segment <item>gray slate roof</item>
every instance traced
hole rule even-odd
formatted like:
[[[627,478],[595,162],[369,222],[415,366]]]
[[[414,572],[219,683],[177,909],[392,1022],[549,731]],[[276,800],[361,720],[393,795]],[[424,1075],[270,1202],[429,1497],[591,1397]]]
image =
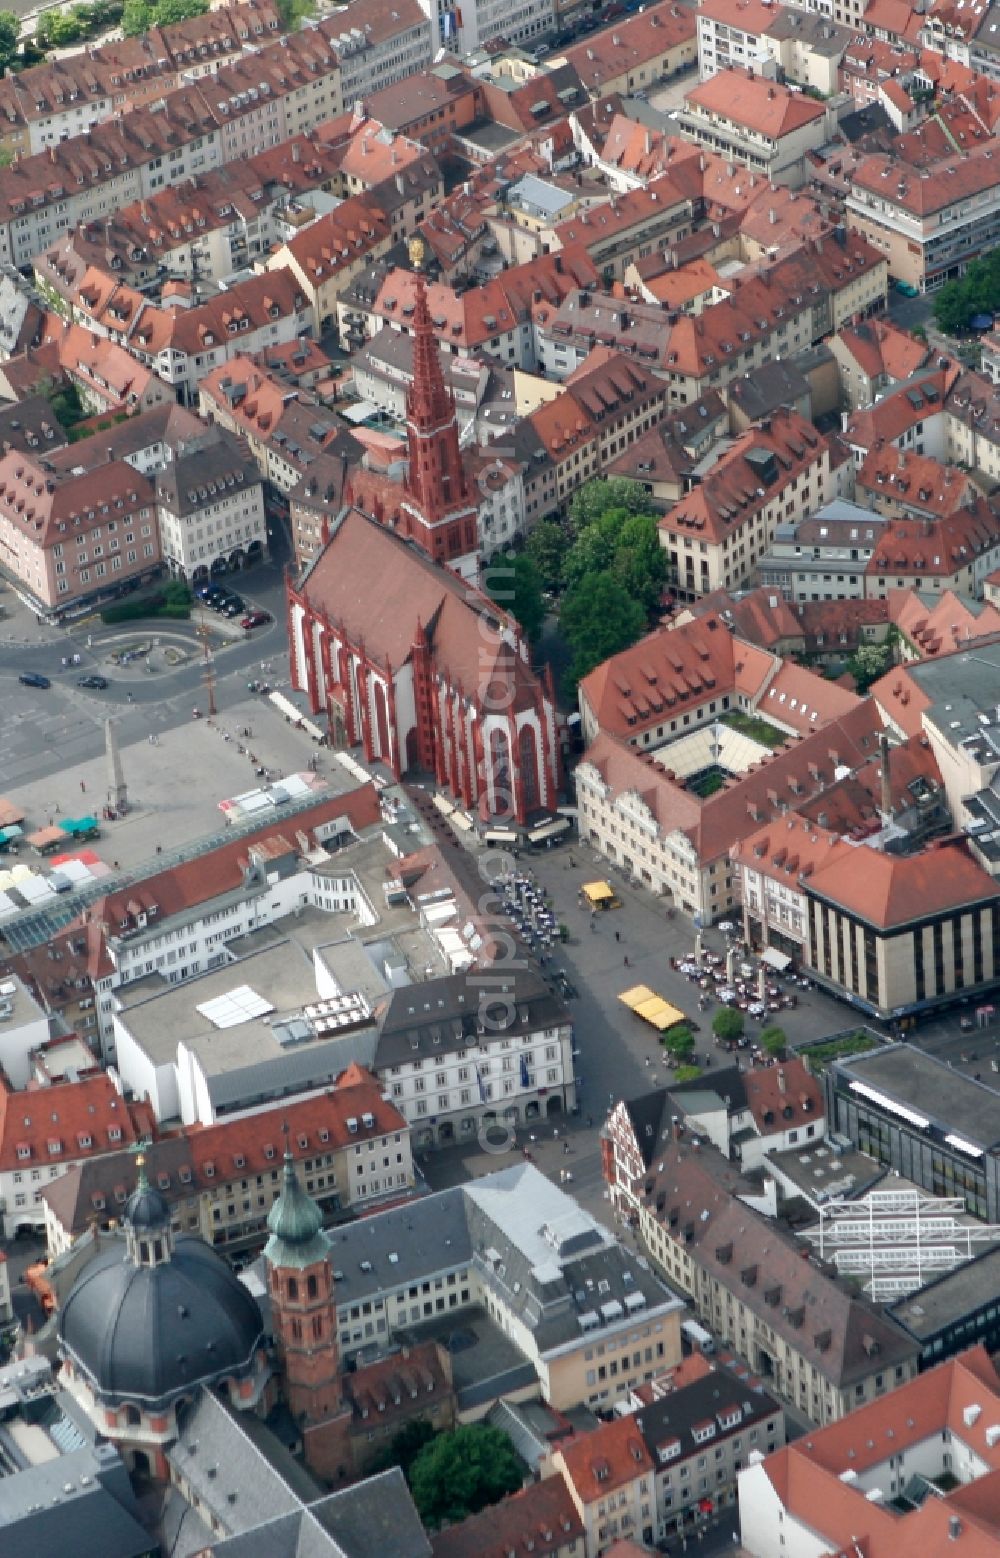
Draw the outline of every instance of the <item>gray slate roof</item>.
[[[477,1046],[483,1038],[492,1043],[499,1035],[501,1027],[513,1036],[568,1023],[570,1014],[537,973],[527,968],[506,975],[503,984],[480,999],[464,973],[404,987],[392,993],[380,1019],[375,1070],[406,1064],[447,1051]],[[506,1010],[513,1011],[512,1021],[501,1021]]]
[[[399,1467],[289,1514],[285,1514],[214,1545],[215,1558],[431,1558],[431,1550]]]
[[[202,1509],[218,1517],[225,1531],[233,1534],[252,1529],[280,1514],[292,1514],[302,1507],[302,1499],[276,1467],[273,1455],[265,1455],[242,1419],[208,1390],[200,1391],[192,1408],[183,1415],[178,1439],[168,1452],[168,1459],[201,1501]],[[282,1448],[274,1441],[275,1452]]]

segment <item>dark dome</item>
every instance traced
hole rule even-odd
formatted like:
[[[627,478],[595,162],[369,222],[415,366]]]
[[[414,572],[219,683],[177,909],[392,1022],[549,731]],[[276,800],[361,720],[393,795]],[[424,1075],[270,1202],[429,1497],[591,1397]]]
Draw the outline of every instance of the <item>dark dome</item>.
[[[151,1230],[167,1226],[170,1221],[170,1213],[164,1197],[142,1175],[139,1184],[128,1200],[125,1210],[125,1219],[135,1230]]]
[[[181,1237],[168,1260],[152,1266],[132,1263],[123,1240],[108,1243],[84,1268],[58,1313],[58,1328],[61,1347],[99,1395],[114,1400],[134,1399],[141,1404],[160,1403],[201,1383],[248,1371],[262,1339],[263,1321],[257,1302],[216,1252],[199,1238]]]

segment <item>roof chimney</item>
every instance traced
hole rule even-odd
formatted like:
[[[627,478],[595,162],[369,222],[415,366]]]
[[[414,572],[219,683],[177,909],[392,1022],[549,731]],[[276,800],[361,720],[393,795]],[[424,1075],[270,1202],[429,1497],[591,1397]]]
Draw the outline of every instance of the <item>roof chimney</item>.
[[[783,1067],[779,1067],[777,1073],[777,1079],[779,1091],[784,1095],[787,1091],[787,1084],[785,1071]]]

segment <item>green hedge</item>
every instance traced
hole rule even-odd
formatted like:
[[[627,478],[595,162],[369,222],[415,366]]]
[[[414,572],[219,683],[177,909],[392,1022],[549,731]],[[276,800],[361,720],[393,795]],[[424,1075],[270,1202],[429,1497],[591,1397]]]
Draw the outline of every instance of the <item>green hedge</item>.
[[[191,605],[187,603],[164,601],[161,596],[152,599],[124,601],[110,605],[102,610],[101,617],[104,623],[110,625],[153,618],[180,619],[187,620],[190,616]]]

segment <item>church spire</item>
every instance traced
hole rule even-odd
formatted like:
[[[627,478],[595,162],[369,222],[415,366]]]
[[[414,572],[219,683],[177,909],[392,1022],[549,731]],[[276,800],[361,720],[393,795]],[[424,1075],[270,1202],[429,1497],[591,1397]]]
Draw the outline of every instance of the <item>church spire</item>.
[[[412,326],[413,352],[413,376],[406,402],[407,419],[408,469],[406,484],[407,507],[417,515],[422,529],[432,529],[438,522],[474,514],[471,492],[463,467],[454,399],[445,385],[437,339],[429,309],[425,279],[420,267],[425,252],[422,241],[414,238],[409,247],[415,274],[415,302]],[[468,535],[463,535],[461,551],[473,550],[475,541],[474,523]],[[425,536],[420,536],[427,549],[437,555]]]

